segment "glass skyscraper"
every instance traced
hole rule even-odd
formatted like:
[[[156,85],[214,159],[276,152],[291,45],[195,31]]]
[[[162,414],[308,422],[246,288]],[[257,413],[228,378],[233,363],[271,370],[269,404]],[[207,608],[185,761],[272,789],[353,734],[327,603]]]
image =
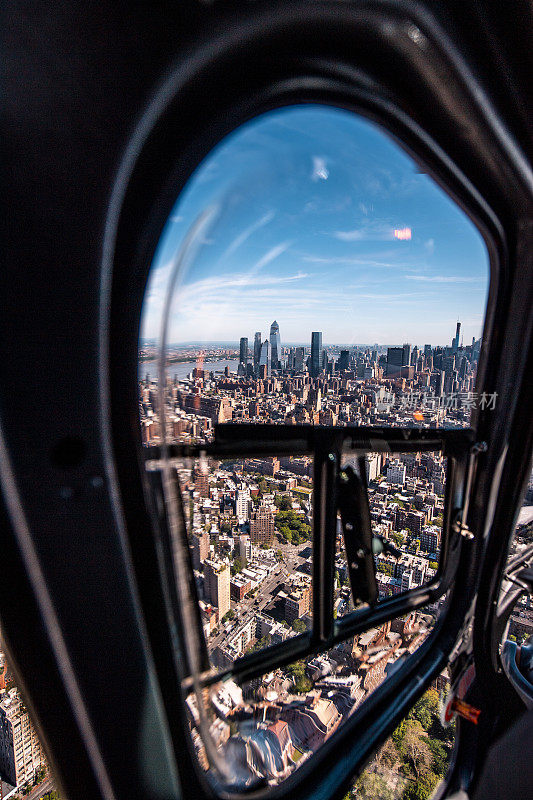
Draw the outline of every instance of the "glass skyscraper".
[[[279,369],[281,366],[281,348],[279,328],[277,321],[275,321],[271,324],[270,331],[271,359],[271,364],[274,369]]]
[[[261,339],[261,332],[255,332],[254,343],[254,350],[253,359],[254,371],[256,375],[258,372],[261,353],[262,344]]]
[[[240,363],[246,367],[248,360],[248,337],[240,337],[240,350],[239,359]]]
[[[322,341],[322,332],[312,332],[311,339],[311,373],[312,377],[316,377],[320,373],[321,365]]]
[[[271,376],[271,344],[266,338],[262,345],[261,350],[259,365],[260,370],[262,366],[266,366],[266,376],[269,377]]]

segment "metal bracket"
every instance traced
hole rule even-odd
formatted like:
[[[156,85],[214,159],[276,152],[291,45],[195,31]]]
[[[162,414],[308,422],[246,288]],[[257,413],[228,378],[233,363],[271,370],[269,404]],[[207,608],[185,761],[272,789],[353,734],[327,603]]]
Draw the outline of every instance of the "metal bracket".
[[[457,511],[457,515],[453,524],[453,528],[455,532],[460,534],[464,538],[470,540],[474,539],[474,534],[468,526],[466,521],[468,516],[469,502],[477,458],[480,453],[486,452],[487,448],[486,442],[477,442],[472,445],[470,449],[469,462],[468,464],[462,508]]]

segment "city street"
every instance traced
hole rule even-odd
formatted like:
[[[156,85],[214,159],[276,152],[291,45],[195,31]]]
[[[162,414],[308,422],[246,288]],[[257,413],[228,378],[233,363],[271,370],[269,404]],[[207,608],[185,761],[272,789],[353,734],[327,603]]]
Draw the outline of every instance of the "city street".
[[[300,554],[309,547],[309,543],[305,543],[296,547],[276,541],[273,548],[282,552],[284,561],[280,563],[281,571],[278,575],[278,568],[261,584],[256,598],[250,599],[244,599],[241,603],[241,610],[232,622],[232,628],[227,630],[220,630],[214,638],[210,638],[208,642],[209,651],[212,652],[216,647],[224,642],[236,627],[244,624],[264,611],[272,602],[277,592],[281,588],[287,577],[297,572],[297,568],[306,561]],[[259,603],[255,605],[258,597]]]

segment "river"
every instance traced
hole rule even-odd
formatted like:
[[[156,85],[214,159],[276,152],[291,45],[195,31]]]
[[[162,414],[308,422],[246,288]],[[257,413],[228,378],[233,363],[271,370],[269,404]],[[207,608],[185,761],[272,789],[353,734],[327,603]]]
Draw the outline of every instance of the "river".
[[[196,360],[189,362],[176,362],[168,364],[167,371],[172,379],[176,374],[179,379],[186,378],[196,365]],[[204,369],[208,371],[219,372],[223,372],[227,366],[231,371],[236,373],[239,362],[237,358],[232,360],[204,361]],[[158,362],[155,360],[147,360],[139,363],[139,379],[144,380],[147,374],[150,381],[157,381],[158,369]]]

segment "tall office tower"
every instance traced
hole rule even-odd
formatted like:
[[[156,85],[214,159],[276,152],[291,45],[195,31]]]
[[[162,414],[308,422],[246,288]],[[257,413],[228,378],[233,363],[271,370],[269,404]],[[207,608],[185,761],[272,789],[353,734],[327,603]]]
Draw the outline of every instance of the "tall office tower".
[[[294,362],[294,368],[296,372],[303,372],[304,366],[304,357],[305,351],[304,347],[298,347],[295,349]]]
[[[28,783],[34,778],[37,771],[46,766],[45,756],[39,740],[30,720],[29,715],[18,694],[18,690],[14,688],[4,694],[0,703],[0,777],[14,786],[20,786]]]
[[[218,611],[218,621],[220,622],[222,618],[230,609],[230,569],[228,564],[224,562],[216,560],[209,559],[204,562],[204,583],[205,595],[208,602],[217,607]]]
[[[209,533],[206,531],[193,531],[191,538],[192,560],[194,569],[199,570],[204,561],[209,557],[210,547]]]
[[[442,396],[444,389],[444,379],[445,375],[443,371],[437,371],[431,373],[430,379],[430,383],[436,396]]]
[[[318,376],[320,372],[322,348],[322,332],[312,332],[311,341],[311,367],[310,372],[312,377]]]
[[[259,368],[260,357],[262,344],[261,341],[261,332],[256,332],[254,339],[254,352],[253,359],[254,371],[257,375]]]
[[[261,372],[261,367],[264,366],[266,367],[266,376],[269,377],[271,376],[271,344],[266,338],[261,347],[260,357],[259,362],[259,369]]]
[[[403,347],[403,366],[410,366],[411,352],[411,345],[409,344],[404,344]]]
[[[272,368],[277,369],[281,369],[281,348],[279,328],[277,321],[275,321],[271,324],[270,331],[271,359]]]
[[[287,355],[286,368],[290,370],[291,369],[293,368],[294,358],[294,348],[289,348]]]
[[[248,337],[240,337],[240,352],[239,359],[240,363],[246,367],[248,360]]]
[[[393,347],[387,349],[387,364],[386,373],[387,377],[396,377],[400,375],[402,369],[404,357],[404,347]]]
[[[339,358],[337,364],[338,371],[341,372],[349,369],[349,350],[341,350]]]
[[[456,360],[455,355],[450,355],[452,356],[447,356],[443,357],[442,362],[442,368],[446,374],[446,377],[449,377],[455,369],[456,364]]]
[[[412,351],[411,355],[411,359],[410,364],[416,367],[416,366],[420,352],[418,346],[415,345]]]
[[[456,353],[459,347],[460,337],[461,324],[458,320],[456,330],[456,334],[454,340],[452,340],[452,344],[453,352]]]
[[[430,344],[425,344],[424,347],[424,354],[427,358],[428,357],[432,355],[432,348]]]

